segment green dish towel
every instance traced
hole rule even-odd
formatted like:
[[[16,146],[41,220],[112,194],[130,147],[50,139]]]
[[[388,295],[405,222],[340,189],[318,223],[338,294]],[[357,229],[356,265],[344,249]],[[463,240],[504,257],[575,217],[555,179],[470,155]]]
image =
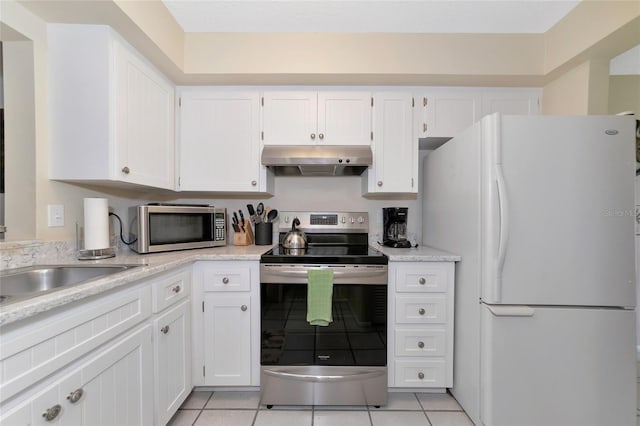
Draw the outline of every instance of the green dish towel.
[[[323,326],[327,326],[333,321],[332,314],[333,273],[331,269],[314,269],[308,271],[307,317],[307,321],[312,325]]]

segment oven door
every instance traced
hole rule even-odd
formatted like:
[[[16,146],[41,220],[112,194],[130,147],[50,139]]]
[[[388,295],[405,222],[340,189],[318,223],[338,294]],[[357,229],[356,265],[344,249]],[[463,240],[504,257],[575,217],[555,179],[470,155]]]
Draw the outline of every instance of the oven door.
[[[313,267],[308,265],[275,265],[261,276],[261,288],[261,387],[264,404],[281,404],[378,405],[386,403],[387,393],[387,350],[386,346],[387,318],[387,265],[374,265],[371,269],[361,266],[348,265],[331,267],[334,271],[334,282],[332,306],[333,322],[326,326],[312,326],[306,321],[307,305],[307,292],[306,269]],[[270,267],[263,265],[262,270]]]

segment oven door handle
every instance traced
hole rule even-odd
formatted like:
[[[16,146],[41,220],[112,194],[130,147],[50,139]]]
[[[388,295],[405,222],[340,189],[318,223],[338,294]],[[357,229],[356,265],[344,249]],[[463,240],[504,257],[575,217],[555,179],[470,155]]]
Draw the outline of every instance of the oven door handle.
[[[382,376],[386,373],[385,371],[380,369],[359,371],[352,374],[328,375],[323,375],[303,374],[280,371],[276,371],[267,369],[263,369],[264,374],[278,378],[280,378],[310,382],[320,382],[324,383],[335,382],[341,382],[358,380],[369,379]]]
[[[385,276],[387,272],[384,268],[377,269],[365,270],[361,269],[350,271],[344,271],[336,269],[332,269],[334,272],[334,278],[358,278],[379,277],[381,274]],[[307,277],[308,273],[306,269],[301,270],[291,269],[279,269],[275,270],[269,269],[270,276],[288,278],[294,277],[296,278]]]

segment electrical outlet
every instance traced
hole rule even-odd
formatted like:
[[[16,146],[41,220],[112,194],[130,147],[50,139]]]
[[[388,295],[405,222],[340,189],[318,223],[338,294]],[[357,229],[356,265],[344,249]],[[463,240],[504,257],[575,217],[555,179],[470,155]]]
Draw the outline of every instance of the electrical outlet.
[[[64,205],[48,205],[48,227],[64,227]]]

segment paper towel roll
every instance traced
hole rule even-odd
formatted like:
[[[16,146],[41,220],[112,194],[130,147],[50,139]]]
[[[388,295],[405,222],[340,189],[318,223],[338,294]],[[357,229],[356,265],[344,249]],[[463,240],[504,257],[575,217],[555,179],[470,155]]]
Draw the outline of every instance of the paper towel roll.
[[[94,250],[110,248],[109,233],[108,206],[108,200],[104,198],[84,198],[84,250]]]

